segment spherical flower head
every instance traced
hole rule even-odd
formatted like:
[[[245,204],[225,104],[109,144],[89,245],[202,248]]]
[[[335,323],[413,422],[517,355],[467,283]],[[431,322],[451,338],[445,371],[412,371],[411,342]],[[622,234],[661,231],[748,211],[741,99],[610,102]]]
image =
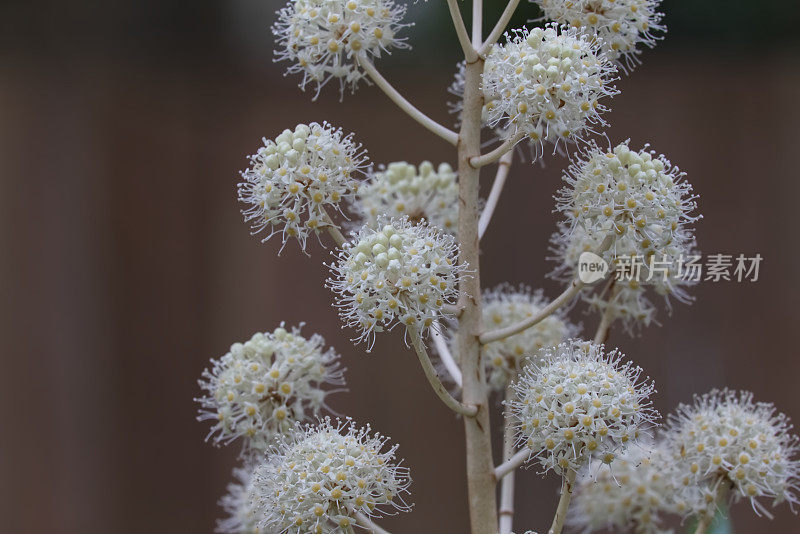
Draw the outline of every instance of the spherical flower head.
[[[638,62],[637,55],[642,52],[637,47],[640,43],[652,48],[655,44],[657,38],[653,32],[665,31],[664,27],[660,24],[663,14],[657,11],[662,0],[533,0],[541,7],[545,18],[561,24],[573,26],[589,38],[598,37],[603,51],[608,57],[629,68]]]
[[[668,309],[670,295],[685,303],[692,300],[684,288],[697,280],[684,268],[697,254],[692,225],[699,217],[692,214],[696,204],[691,185],[683,179],[684,175],[663,156],[645,148],[639,151],[629,149],[629,140],[610,150],[602,150],[595,145],[588,148],[569,168],[564,177],[566,183],[557,196],[558,209],[566,216],[552,240],[553,259],[558,262],[553,277],[570,281],[574,276],[580,255],[585,251],[597,252],[608,235],[615,239],[602,256],[613,269],[616,282],[602,293],[583,297],[594,307],[604,312],[608,309],[613,319],[622,319],[630,331],[637,324],[649,324],[654,318],[656,308],[647,296],[647,289],[665,298]]]
[[[374,334],[401,324],[420,332],[431,325],[442,312],[445,304],[453,304],[457,297],[457,279],[466,266],[457,262],[459,249],[454,237],[423,222],[414,224],[407,219],[390,219],[383,217],[378,220],[378,228],[364,226],[354,239],[344,245],[337,262],[331,265],[332,275],[327,284],[336,294],[340,316],[350,326],[361,330],[359,340],[368,339],[374,342]]]
[[[234,469],[233,473],[235,480],[227,486],[227,494],[220,499],[219,504],[229,516],[217,522],[216,532],[226,534],[267,534],[259,525],[260,521],[258,513],[254,505],[256,496],[253,480],[253,468],[247,466],[240,468]]]
[[[458,195],[457,174],[448,163],[441,163],[436,169],[431,162],[426,161],[417,166],[404,162],[390,163],[385,169],[371,174],[368,182],[359,187],[354,206],[365,224],[375,227],[380,216],[385,215],[391,217],[406,217],[413,222],[427,221],[432,225],[448,233],[455,233],[458,213]]]
[[[539,356],[540,349],[552,347],[568,339],[578,335],[580,328],[569,322],[563,307],[535,325],[517,334],[487,344],[482,347],[483,357],[486,364],[487,380],[493,390],[503,392],[508,385],[526,365]],[[484,326],[488,328],[503,328],[519,322],[539,313],[548,302],[544,297],[541,290],[534,291],[524,285],[517,288],[507,285],[502,285],[484,293],[482,310]]]
[[[359,81],[366,76],[358,65],[358,58],[373,59],[394,48],[409,48],[403,39],[397,36],[398,32],[409,24],[401,23],[406,11],[405,6],[396,4],[393,0],[290,0],[286,6],[278,12],[278,18],[272,29],[277,41],[276,60],[289,62],[288,73],[301,73],[303,77],[299,86],[304,90],[308,83],[316,84],[317,96],[322,86],[332,78],[338,79],[342,92],[347,84],[354,90]]]
[[[668,438],[687,485],[706,484],[714,488],[721,484],[731,484],[735,498],[748,498],[757,512],[769,513],[758,498],[773,498],[773,506],[787,500],[792,506],[798,502],[797,492],[799,480],[800,462],[797,457],[798,437],[792,434],[788,419],[783,413],[777,413],[773,404],[754,402],[752,393],[727,390],[714,390],[702,396],[696,396],[693,405],[681,405],[669,420]]]
[[[663,516],[676,510],[676,497],[678,489],[667,474],[670,468],[670,458],[660,445],[645,444],[630,447],[615,459],[613,466],[603,465],[598,469],[585,469],[578,479],[567,519],[567,523],[582,532],[589,532],[610,530],[619,531],[631,531],[643,534],[672,532],[663,525]]]
[[[358,429],[353,423],[333,422],[326,418],[320,424],[298,429],[275,446],[265,462],[255,470],[256,507],[262,520],[261,526],[268,532],[282,533],[351,534],[357,512],[374,518],[397,511],[407,511],[411,508],[403,500],[403,494],[407,494],[411,481],[408,469],[400,466],[396,459],[396,445],[386,448],[389,439],[379,434],[372,434],[369,426]]]
[[[542,28],[515,30],[503,45],[494,45],[487,57],[483,77],[483,88],[487,102],[483,108],[484,119],[490,126],[501,128],[507,138],[526,136],[536,143],[565,141],[579,140],[596,125],[606,125],[600,114],[606,110],[601,102],[602,98],[618,93],[611,83],[617,68],[599,50],[597,42],[581,34],[574,28],[559,28],[554,23]]]
[[[214,422],[208,437],[217,445],[229,443],[239,437],[244,438],[246,450],[264,451],[276,436],[292,428],[295,423],[317,415],[324,406],[327,393],[323,384],[344,385],[343,373],[338,354],[331,348],[325,350],[322,336],[315,334],[308,338],[301,336],[299,326],[288,331],[282,325],[270,333],[257,333],[249,341],[232,345],[229,352],[218,360],[211,360],[212,368],[205,370],[199,383],[206,395],[196,400],[200,403],[199,420],[210,420]]]
[[[559,474],[576,471],[596,457],[608,464],[629,445],[636,443],[642,433],[653,425],[658,416],[648,398],[655,388],[649,380],[640,380],[641,369],[621,360],[622,356],[616,349],[608,352],[600,345],[573,339],[551,348],[541,349],[541,363],[531,363],[512,386],[516,395],[506,407],[516,426],[519,446],[529,448],[532,459],[536,457],[545,470],[552,470]]]
[[[284,130],[274,141],[263,139],[264,144],[257,153],[249,157],[252,166],[240,174],[245,181],[239,184],[239,200],[250,206],[242,211],[246,222],[250,222],[254,233],[266,232],[265,242],[276,233],[281,233],[284,245],[289,237],[296,237],[304,251],[308,234],[319,232],[332,223],[325,209],[331,208],[340,212],[340,201],[351,196],[357,188],[356,174],[363,172],[367,159],[361,147],[353,141],[352,134],[348,135],[327,123],[299,124],[294,130]]]

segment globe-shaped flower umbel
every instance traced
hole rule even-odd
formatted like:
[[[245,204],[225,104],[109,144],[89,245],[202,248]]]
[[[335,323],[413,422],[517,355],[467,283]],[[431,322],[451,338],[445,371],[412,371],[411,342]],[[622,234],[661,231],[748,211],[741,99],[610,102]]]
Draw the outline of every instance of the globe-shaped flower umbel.
[[[649,380],[640,380],[641,369],[628,362],[621,363],[622,356],[616,349],[607,353],[603,346],[574,339],[541,351],[542,361],[526,368],[513,386],[516,395],[506,406],[517,431],[518,445],[530,449],[530,459],[536,458],[546,471],[551,469],[560,474],[576,471],[595,457],[608,464],[628,446],[636,442],[654,423],[658,416],[648,398],[655,388]]]
[[[483,89],[486,101],[483,111],[484,120],[492,127],[500,128],[507,139],[525,136],[536,143],[580,140],[595,127],[606,124],[600,116],[606,109],[601,100],[618,92],[611,84],[616,71],[615,65],[600,53],[597,42],[579,33],[575,28],[561,29],[552,24],[544,28],[518,30],[509,35],[505,44],[493,46],[487,57],[483,78]]]
[[[642,52],[636,45],[643,44],[652,48],[656,42],[655,32],[661,32],[666,30],[660,23],[663,15],[657,11],[662,0],[533,0],[541,7],[545,18],[564,25],[573,26],[589,38],[598,37],[602,49],[607,56],[619,62],[624,66],[631,67],[638,62],[637,55]]]
[[[373,517],[411,509],[403,500],[411,481],[408,469],[399,465],[395,456],[397,445],[387,447],[388,438],[378,434],[372,434],[369,426],[360,429],[351,423],[334,422],[327,419],[316,425],[297,429],[294,433],[284,438],[272,449],[265,462],[255,469],[254,480],[256,502],[255,506],[265,532],[285,533],[344,534],[351,533],[358,513]]]
[[[233,473],[235,481],[228,485],[226,495],[220,499],[219,504],[227,514],[227,517],[218,521],[216,531],[225,534],[266,534],[265,530],[259,526],[261,522],[259,513],[255,506],[256,502],[255,497],[253,479],[253,467],[245,466],[240,468],[236,468]]]
[[[322,86],[332,79],[338,79],[342,90],[348,85],[353,89],[365,75],[358,65],[357,56],[369,59],[378,57],[394,48],[409,48],[403,39],[396,36],[400,30],[410,24],[401,23],[406,11],[405,6],[399,5],[392,0],[292,0],[278,12],[278,19],[272,28],[277,40],[276,60],[289,62],[288,73],[300,73],[303,77],[300,83],[302,90],[310,83],[316,85],[317,95]]]
[[[580,532],[613,531],[632,531],[638,534],[665,533],[664,516],[671,513],[682,513],[685,507],[681,500],[682,488],[676,486],[670,474],[671,460],[660,444],[631,446],[615,460],[613,466],[602,465],[597,469],[585,469],[578,479],[568,517],[566,522]]]
[[[300,334],[300,328],[293,328],[288,332],[282,325],[271,333],[256,333],[249,341],[232,345],[229,352],[218,360],[211,360],[212,368],[205,370],[199,383],[205,392],[204,396],[196,399],[200,406],[199,420],[212,420],[213,424],[208,436],[216,445],[227,444],[240,437],[245,439],[245,448],[254,451],[264,451],[276,436],[292,428],[296,423],[318,415],[325,405],[327,390],[323,388],[325,384],[340,386],[344,384],[343,372],[338,355],[332,348],[324,349],[324,338],[316,334],[306,338]]]
[[[666,436],[687,485],[707,485],[716,490],[721,483],[731,485],[735,498],[748,498],[755,510],[770,515],[759,498],[772,498],[774,506],[786,500],[792,505],[797,504],[800,466],[798,458],[798,437],[790,433],[792,428],[785,414],[777,413],[773,404],[754,402],[752,393],[727,390],[714,390],[702,396],[696,396],[693,405],[681,405],[669,419],[669,427]]]
[[[503,392],[508,385],[526,365],[539,356],[540,349],[555,346],[567,339],[578,335],[580,328],[569,322],[563,307],[535,325],[517,334],[487,344],[482,347],[482,356],[486,364],[487,380],[493,390]],[[548,303],[541,290],[534,291],[524,286],[516,287],[502,285],[484,293],[482,311],[484,327],[493,329],[510,326],[537,314]]]
[[[281,233],[284,244],[289,237],[296,237],[304,250],[308,235],[317,233],[332,223],[326,209],[340,211],[340,203],[351,196],[357,188],[356,176],[364,170],[367,159],[361,147],[353,141],[352,134],[348,135],[327,123],[299,124],[294,130],[285,130],[274,140],[263,140],[264,146],[250,157],[251,167],[240,173],[244,181],[239,184],[239,200],[249,206],[242,211],[246,222],[250,222],[254,233],[265,233],[264,242],[277,233]]]
[[[370,174],[368,182],[359,187],[354,206],[364,223],[374,227],[381,216],[398,217],[407,217],[413,222],[425,220],[432,225],[449,233],[454,233],[457,225],[458,209],[458,194],[457,175],[449,164],[442,163],[437,167],[426,161],[417,166],[404,162],[392,162],[384,169]]]
[[[588,148],[569,168],[564,178],[566,184],[559,192],[556,204],[565,217],[551,240],[556,266],[552,277],[566,281],[574,279],[581,253],[599,251],[602,242],[611,235],[614,243],[601,255],[614,271],[611,276],[617,279],[604,292],[584,295],[583,299],[602,312],[608,311],[613,319],[622,319],[629,330],[640,323],[646,325],[654,320],[656,308],[647,294],[651,292],[664,297],[670,310],[669,296],[688,303],[692,300],[685,288],[696,283],[699,274],[690,265],[699,258],[692,225],[699,217],[692,214],[697,205],[690,184],[683,179],[683,174],[664,157],[645,148],[639,151],[630,150],[628,140],[607,151],[595,146]]]
[[[374,334],[399,324],[421,331],[432,325],[434,320],[444,313],[445,304],[453,304],[457,297],[457,281],[460,273],[467,267],[458,263],[458,247],[454,237],[424,223],[413,223],[406,219],[394,219],[380,218],[377,229],[365,225],[354,239],[343,246],[337,261],[330,266],[332,274],[326,285],[335,293],[340,316],[350,326],[360,330],[360,339],[374,340]]]

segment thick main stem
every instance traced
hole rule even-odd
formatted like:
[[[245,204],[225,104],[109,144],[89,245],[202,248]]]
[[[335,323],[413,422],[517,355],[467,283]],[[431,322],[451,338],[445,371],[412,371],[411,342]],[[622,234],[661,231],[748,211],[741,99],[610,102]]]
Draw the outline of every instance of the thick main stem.
[[[480,304],[481,300],[478,226],[479,214],[479,170],[469,165],[469,159],[480,153],[481,110],[483,103],[480,84],[484,61],[480,58],[466,65],[463,115],[458,145],[459,198],[458,235],[461,246],[461,261],[469,265],[469,270],[459,276],[460,304],[463,308],[459,321],[457,344],[462,372],[462,403],[479,408],[476,416],[464,418],[466,447],[467,479],[471,530],[473,534],[495,534],[498,528],[488,398],[488,390],[481,360],[479,336],[482,328]]]
[[[563,528],[567,513],[572,497],[574,481],[576,477],[576,472],[570,468],[562,479],[562,489],[556,513],[554,517],[553,522],[548,534],[560,534]]]

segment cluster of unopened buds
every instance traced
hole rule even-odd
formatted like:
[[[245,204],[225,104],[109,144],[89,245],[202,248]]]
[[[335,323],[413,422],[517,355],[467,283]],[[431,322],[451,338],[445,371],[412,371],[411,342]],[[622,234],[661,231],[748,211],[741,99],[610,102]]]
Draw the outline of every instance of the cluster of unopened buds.
[[[642,45],[653,46],[663,31],[658,0],[536,0],[547,23],[505,31],[520,2],[513,0],[487,35],[477,15],[470,37],[456,0],[447,0],[463,55],[452,89],[458,132],[436,122],[409,102],[380,74],[374,62],[392,50],[406,48],[406,8],[392,0],[290,0],[274,21],[277,60],[288,62],[287,72],[301,74],[300,88],[337,81],[341,91],[371,82],[420,125],[457,149],[451,161],[410,163],[402,159],[374,165],[352,135],[325,122],[296,125],[267,140],[250,158],[237,192],[245,221],[266,241],[276,233],[311,256],[314,235],[323,247],[334,245],[325,282],[343,324],[372,351],[381,335],[398,328],[406,347],[414,352],[435,395],[464,421],[472,534],[512,534],[515,470],[525,464],[562,478],[562,489],[549,533],[560,534],[565,525],[587,532],[609,529],[663,533],[669,514],[696,521],[698,534],[730,503],[747,498],[757,513],[769,515],[764,499],[796,505],[800,472],[797,440],[786,417],[746,392],[712,391],[677,409],[663,428],[654,404],[655,385],[636,364],[605,343],[615,322],[632,331],[656,322],[656,296],[690,303],[689,282],[677,276],[681,258],[695,254],[696,197],[681,170],[646,144],[590,140],[608,125],[603,115],[617,91],[614,80],[637,65]],[[230,347],[201,374],[198,419],[210,422],[207,439],[218,445],[241,443],[240,466],[220,503],[226,513],[217,531],[235,534],[353,534],[355,527],[377,534],[388,533],[374,522],[387,514],[409,511],[410,472],[387,437],[347,418],[330,419],[329,396],[345,389],[341,357],[320,336],[282,325]],[[551,240],[552,277],[566,286],[558,297],[547,298],[544,291],[506,284],[482,291],[479,265],[480,245],[520,146],[527,144],[536,160],[545,158],[545,146],[572,152],[554,203],[560,218]],[[600,316],[593,336],[569,318],[570,303],[582,299]],[[503,408],[503,461],[494,466],[489,412]],[[594,287],[580,277],[580,261],[588,253],[611,267]],[[634,281],[614,276],[631,257],[642,257],[643,274]],[[498,165],[490,193],[482,199],[478,179],[481,168]],[[475,13],[481,14],[481,0],[473,0]]]

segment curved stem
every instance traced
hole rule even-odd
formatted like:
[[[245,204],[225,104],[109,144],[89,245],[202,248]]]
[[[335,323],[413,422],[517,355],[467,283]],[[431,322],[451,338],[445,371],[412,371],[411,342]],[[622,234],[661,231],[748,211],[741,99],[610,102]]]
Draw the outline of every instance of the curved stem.
[[[471,157],[469,160],[469,165],[474,168],[479,168],[499,160],[502,156],[511,150],[525,135],[518,133],[505,141],[489,153],[483,155]]]
[[[483,333],[480,337],[480,343],[485,344],[502,339],[518,333],[539,323],[573,298],[586,285],[577,277],[570,282],[566,290],[538,313],[517,323],[495,330]],[[614,238],[614,234],[609,234],[602,243],[596,253],[601,254],[609,248]]]
[[[525,463],[530,456],[530,451],[524,448],[518,451],[506,461],[497,466],[494,470],[494,476],[497,481],[501,480],[510,473]]]
[[[572,495],[573,489],[573,485],[576,475],[576,471],[570,469],[562,479],[562,487],[561,494],[555,516],[551,527],[548,532],[548,534],[560,534],[562,530]]]
[[[478,52],[479,55],[484,56],[495,42],[499,39],[508,24],[518,5],[520,0],[510,0],[497,23],[490,34],[480,48]]]
[[[402,96],[377,70],[370,60],[363,56],[357,56],[359,64],[367,73],[375,84],[397,105],[411,117],[427,129],[454,146],[458,143],[458,134],[433,120],[415,107]]]
[[[501,157],[498,163],[498,167],[494,182],[483,211],[480,216],[478,233],[480,238],[482,238],[490,222],[497,205],[513,160],[513,152],[508,152]]]
[[[438,377],[425,348],[422,343],[419,330],[415,327],[409,327],[408,329],[414,349],[417,354],[425,375],[438,397],[452,410],[457,413],[470,417],[474,417],[478,409],[474,406],[468,406],[463,404],[454,398],[447,390]]]
[[[515,479],[514,471],[513,470],[502,478],[501,483],[499,517],[499,534],[511,534],[513,529],[514,505]],[[514,434],[510,418],[510,414],[507,410],[505,417],[503,458],[504,462],[510,460],[514,453]],[[513,388],[509,385],[506,389],[505,397],[507,403],[511,399],[513,392]]]
[[[432,325],[430,331],[430,335],[433,341],[437,351],[446,369],[455,383],[461,388],[462,383],[462,374],[460,369],[450,351],[446,340],[440,332],[440,324],[437,322]]]
[[[390,534],[390,532],[382,528],[376,524],[369,518],[361,512],[355,512],[357,523],[369,531],[374,534]]]
[[[478,55],[470,40],[470,38],[466,28],[459,8],[457,4],[457,0],[447,0],[448,5],[455,29],[460,43],[465,56],[465,60],[469,63],[473,62],[477,59]]]

